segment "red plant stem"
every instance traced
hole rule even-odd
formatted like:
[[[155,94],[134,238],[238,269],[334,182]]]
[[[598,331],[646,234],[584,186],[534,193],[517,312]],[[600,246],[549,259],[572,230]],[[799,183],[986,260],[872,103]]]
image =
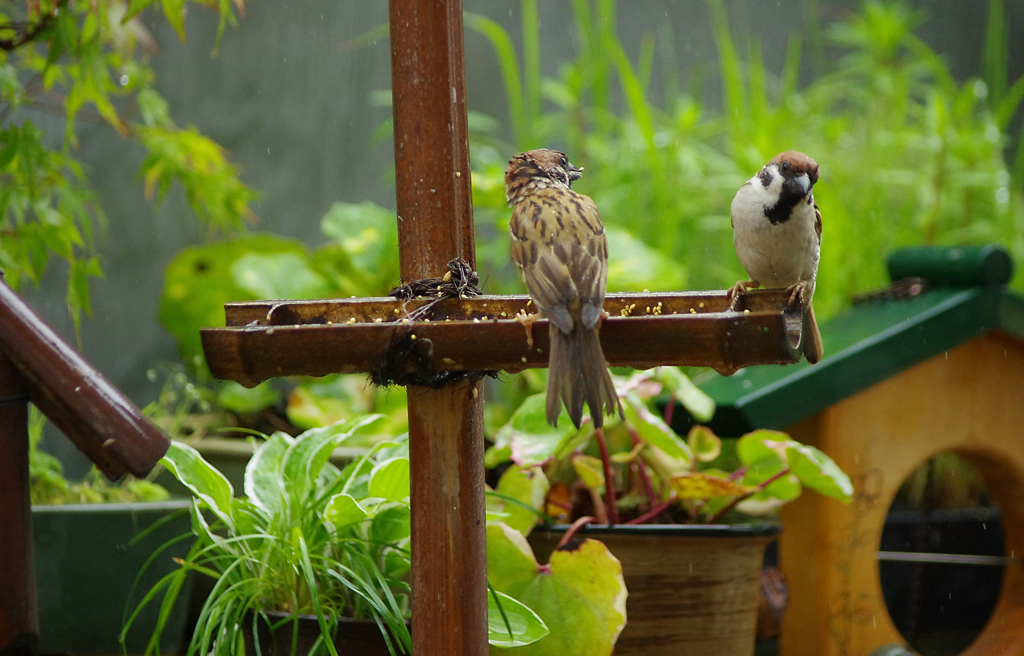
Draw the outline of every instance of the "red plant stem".
[[[608,524],[608,517],[604,501],[596,490],[588,487],[587,490],[591,497],[594,508],[594,512],[596,516],[596,521],[601,524]]]
[[[669,399],[664,411],[663,418],[666,425],[671,426],[672,419],[674,414],[674,406],[676,401],[676,397],[674,395],[670,395]]]
[[[556,551],[564,546],[570,540],[574,537],[575,533],[579,531],[582,527],[596,520],[595,518],[590,516],[583,516],[576,520],[565,532],[555,548]]]
[[[640,516],[626,522],[624,523],[631,525],[644,523],[649,520],[655,518],[671,506],[671,505],[675,500],[674,498],[666,501],[659,505],[654,507],[646,513]]]
[[[747,470],[747,466],[745,464],[731,474],[728,478],[729,481],[735,481],[744,476]]]
[[[650,476],[648,472],[646,463],[641,459],[636,462],[638,471],[650,501],[651,507],[655,506],[658,502],[659,497],[656,496]]]
[[[614,525],[619,523],[619,518],[615,493],[613,474],[607,445],[602,428],[596,428],[595,433],[604,469],[606,496],[606,503],[609,519],[609,524]]]
[[[655,494],[646,463],[640,457],[636,462],[639,474],[643,482],[650,501],[651,507],[655,506],[658,502],[659,497]],[[641,442],[636,428],[628,422],[623,422],[632,437],[632,443],[634,447]]]
[[[708,522],[710,525],[716,523],[727,513],[743,501],[757,493],[763,491],[769,485],[782,477],[791,473],[788,467],[778,473],[757,486],[756,489],[739,496],[713,516]]]

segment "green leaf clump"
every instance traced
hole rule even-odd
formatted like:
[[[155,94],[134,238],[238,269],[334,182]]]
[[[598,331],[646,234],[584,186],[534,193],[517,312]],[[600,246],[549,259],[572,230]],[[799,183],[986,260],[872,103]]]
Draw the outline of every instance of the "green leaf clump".
[[[377,622],[391,653],[408,653],[411,647],[408,625],[410,606],[410,485],[406,436],[383,441],[341,469],[328,460],[333,451],[353,438],[358,430],[381,419],[381,415],[361,415],[327,426],[310,429],[295,437],[279,431],[261,440],[245,469],[243,497],[222,474],[189,445],[174,440],[162,462],[193,495],[192,524],[196,540],[180,569],[164,577],[146,594],[125,625],[125,633],[144,606],[162,596],[161,609],[171,608],[184,577],[191,570],[215,579],[214,588],[204,604],[187,655],[231,652],[241,643],[243,626],[272,621],[267,612],[316,615],[322,634],[313,650],[335,653],[332,637],[339,617],[370,618]],[[493,590],[489,603],[490,638],[502,648],[528,644],[547,634],[547,627],[528,607]],[[158,653],[161,627],[156,628],[146,653]]]
[[[705,1],[718,57],[710,72],[702,66],[680,71],[680,52],[669,23],[652,25],[639,44],[626,43],[614,27],[624,4],[611,0],[595,2],[570,2],[575,51],[549,75],[534,54],[528,36],[538,29],[535,14],[522,5],[523,43],[517,44],[497,22],[467,14],[466,27],[480,34],[493,48],[504,85],[510,124],[504,132],[485,124],[472,134],[474,201],[477,222],[486,225],[478,251],[482,274],[499,290],[522,290],[516,271],[508,264],[508,217],[502,181],[509,153],[557,146],[586,171],[573,188],[594,198],[609,236],[609,290],[723,289],[746,277],[734,254],[729,206],[738,188],[777,153],[794,148],[812,155],[822,168],[813,195],[824,216],[823,242],[814,301],[820,321],[847,308],[856,294],[889,283],[884,254],[902,246],[1000,243],[1018,260],[1024,260],[1024,132],[1012,137],[1024,98],[1024,76],[1008,79],[1009,43],[1003,0],[990,0],[981,75],[957,81],[946,62],[916,34],[928,17],[901,1],[871,0],[823,25],[817,12],[804,12],[805,24],[788,35],[781,71],[766,68],[761,40],[734,17],[726,0]],[[1024,269],[1017,269],[1010,286],[1024,291]],[[717,81],[717,89],[703,83],[709,75]],[[823,56],[827,44],[835,55]]]
[[[81,118],[106,125],[112,138],[127,138],[145,154],[140,172],[147,198],[158,202],[176,182],[182,187],[192,212],[210,234],[238,234],[253,216],[249,206],[257,195],[240,180],[238,168],[229,162],[223,149],[192,127],[181,128],[172,121],[167,105],[154,88],[155,74],[148,61],[157,44],[137,14],[151,4],[152,0],[73,2],[66,0],[44,0],[22,4],[5,3],[0,10],[0,266],[7,282],[17,289],[25,283],[37,284],[55,257],[67,262],[67,304],[77,333],[82,314],[91,314],[89,280],[103,275],[96,243],[106,227],[106,216],[74,151],[79,146],[76,125]],[[235,11],[243,8],[240,0],[234,8],[228,0],[163,0],[164,15],[184,40],[183,18],[188,2],[214,7],[221,14],[221,28],[236,21]],[[50,135],[26,112],[25,108],[37,108],[63,117],[63,128]]]
[[[723,442],[706,426],[696,422],[685,437],[678,435],[666,419],[675,399],[689,398],[687,405],[691,419],[710,418],[714,405],[677,368],[663,367],[623,378],[613,375],[619,397],[623,399],[624,418],[608,417],[599,432],[586,423],[579,431],[566,422],[560,430],[545,423],[544,394],[530,395],[497,432],[485,459],[491,467],[509,460],[513,463],[499,482],[498,492],[515,498],[522,506],[544,511],[563,521],[574,521],[593,514],[599,523],[712,523],[742,520],[731,511],[757,516],[767,515],[800,495],[804,487],[849,504],[854,489],[848,477],[825,453],[777,431],[755,430],[736,441],[734,453],[723,454]],[[539,513],[524,513],[506,503],[499,519],[525,533],[538,521]],[[664,391],[670,391],[665,418],[655,412],[655,403]],[[721,467],[731,460],[736,465],[733,472]],[[571,494],[573,490],[585,490],[585,494]]]
[[[29,442],[29,490],[31,505],[68,505],[106,503],[138,503],[168,500],[171,496],[164,487],[151,481],[128,475],[116,483],[111,483],[98,469],[92,468],[81,481],[70,481],[66,478],[63,465],[59,459],[39,448],[43,435],[45,417],[34,405],[30,405],[28,428]]]

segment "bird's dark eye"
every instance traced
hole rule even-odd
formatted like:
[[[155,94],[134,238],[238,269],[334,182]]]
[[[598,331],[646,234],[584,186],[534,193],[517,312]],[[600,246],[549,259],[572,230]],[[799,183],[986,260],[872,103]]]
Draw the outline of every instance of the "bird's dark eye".
[[[782,167],[781,167],[783,171],[788,171],[790,168],[790,164],[788,161],[782,163]]]
[[[567,158],[564,155],[560,160],[560,165],[565,168],[568,164]]]

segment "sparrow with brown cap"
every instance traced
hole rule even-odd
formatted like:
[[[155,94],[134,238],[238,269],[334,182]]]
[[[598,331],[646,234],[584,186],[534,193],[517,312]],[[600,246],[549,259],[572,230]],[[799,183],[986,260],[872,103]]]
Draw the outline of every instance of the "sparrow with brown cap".
[[[603,427],[604,413],[623,412],[605,361],[598,334],[604,314],[603,306],[607,280],[608,259],[607,238],[596,206],[591,198],[571,190],[571,183],[581,177],[583,169],[573,166],[562,151],[539,149],[520,154],[511,160],[506,171],[506,198],[512,210],[510,229],[512,258],[519,267],[533,302],[549,323],[550,346],[546,417],[549,424],[556,425],[563,402],[573,423],[577,428],[582,424],[582,403],[587,402],[595,428]]]
[[[813,186],[818,180],[818,165],[812,158],[798,151],[787,151],[777,155],[739,189],[731,205],[734,246],[739,260],[750,277],[749,281],[737,283],[728,291],[734,307],[743,293],[749,287],[786,288],[791,304],[799,300],[805,305],[803,349],[809,363],[817,363],[823,355],[823,347],[812,304],[819,262],[822,227],[821,214],[813,196]]]

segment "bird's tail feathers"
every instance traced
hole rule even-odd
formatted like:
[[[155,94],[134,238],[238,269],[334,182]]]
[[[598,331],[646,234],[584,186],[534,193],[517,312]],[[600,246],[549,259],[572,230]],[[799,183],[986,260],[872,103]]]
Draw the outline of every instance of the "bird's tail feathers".
[[[595,428],[603,427],[604,413],[623,415],[623,411],[615,390],[601,347],[597,328],[588,329],[576,324],[571,334],[563,333],[551,323],[550,334],[550,366],[546,405],[546,418],[550,424],[555,425],[563,402],[573,423],[578,429],[582,421],[583,403],[587,402]]]
[[[810,364],[814,364],[821,360],[824,354],[822,339],[814,313],[812,304],[808,304],[806,307],[803,330],[804,354],[807,360]]]

